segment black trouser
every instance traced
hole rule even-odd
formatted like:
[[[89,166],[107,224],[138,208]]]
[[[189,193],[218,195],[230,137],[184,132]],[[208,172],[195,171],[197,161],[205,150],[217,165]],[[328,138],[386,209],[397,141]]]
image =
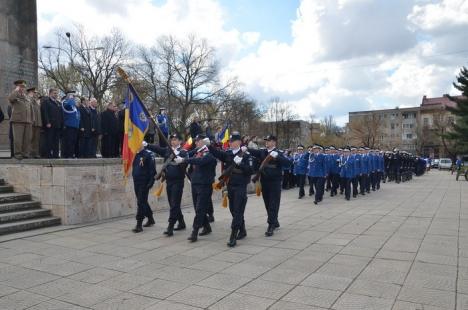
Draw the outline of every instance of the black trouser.
[[[366,192],[367,187],[367,183],[368,175],[363,173],[363,174],[360,175],[359,180],[360,193],[363,194]]]
[[[294,171],[289,171],[289,182],[290,188],[294,188],[297,184],[297,179],[293,172]]]
[[[167,133],[165,136],[163,135],[158,131],[158,136],[160,148],[161,146],[162,148],[168,146],[166,142],[168,136]],[[166,139],[164,139],[165,137]]]
[[[134,187],[135,193],[137,200],[137,210],[136,219],[137,221],[141,221],[146,217],[151,217],[153,213],[148,202],[148,196],[150,188],[148,186],[148,182],[135,182],[134,180]]]
[[[209,225],[207,214],[207,209],[210,203],[212,190],[212,184],[192,184],[192,197],[195,211],[195,215],[193,223],[193,228],[196,229]]]
[[[101,142],[101,153],[102,157],[107,158],[117,157],[116,156],[116,148],[117,140],[116,136],[108,134],[107,135],[103,135]]]
[[[213,190],[211,187],[211,191],[209,195],[209,200],[208,205],[206,211],[207,211],[207,215],[209,216],[213,216],[214,214],[214,208],[212,200],[212,194]]]
[[[314,193],[314,184],[312,180],[312,177],[311,176],[307,176],[309,183],[309,195],[315,194]]]
[[[246,184],[232,185],[228,184],[227,189],[228,191],[229,207],[232,217],[231,229],[237,230],[241,228],[244,223],[244,214],[247,201],[247,195]]]
[[[330,175],[331,183],[331,193],[333,194],[337,194],[337,191],[340,185],[340,175],[335,173],[331,173]]]
[[[331,189],[331,174],[330,174],[326,177],[325,190],[327,191]]]
[[[383,172],[381,171],[377,171],[376,174],[376,188],[377,190],[380,189],[380,185],[381,181],[383,178]]]
[[[64,130],[64,134],[63,141],[64,144],[62,157],[65,158],[73,158],[75,154],[76,145],[78,137],[78,128],[68,127],[67,126]]]
[[[323,198],[325,182],[325,177],[312,177],[312,183],[314,184],[315,190],[315,201],[320,202]]]
[[[375,191],[377,179],[377,175],[376,171],[374,171],[370,173],[370,184],[368,186],[368,191],[369,191],[371,187],[373,191],[374,189]]]
[[[282,188],[283,189],[289,189],[290,187],[290,172],[286,170],[283,170]]]
[[[359,192],[358,193],[359,176],[355,176],[355,177],[351,179],[352,185],[352,189],[353,197],[357,196]]]
[[[305,176],[304,174],[301,174],[297,175],[297,184],[299,188],[299,196],[301,196],[301,197],[305,195],[304,184],[305,186]]]
[[[345,196],[345,198],[349,200],[350,199],[351,191],[351,180],[350,178],[346,178],[342,177],[341,180],[341,181],[343,184]]]
[[[93,157],[92,154],[92,144],[93,142],[91,137],[85,137],[81,136],[83,137],[79,137],[79,157],[82,158],[89,158]]]
[[[395,168],[393,172],[393,173],[395,180],[396,183],[400,183],[401,181],[401,175],[400,170],[399,168]]]
[[[98,140],[98,136],[94,134],[91,137],[91,142],[90,157],[92,158],[96,158],[97,150]]]
[[[59,148],[61,133],[61,129],[53,128],[45,128],[44,131],[44,144],[45,142],[44,150],[45,156],[43,157],[50,158],[58,158],[59,156]]]
[[[281,179],[277,180],[269,181],[271,180],[264,181],[262,177],[261,181],[262,191],[262,195],[268,217],[267,221],[269,225],[274,225],[278,223],[278,216],[280,204],[281,196]]]
[[[169,205],[170,209],[168,223],[174,224],[178,221],[183,221],[183,215],[181,209],[181,203],[183,192],[184,184],[184,180],[183,180],[171,181],[167,181],[166,191]]]

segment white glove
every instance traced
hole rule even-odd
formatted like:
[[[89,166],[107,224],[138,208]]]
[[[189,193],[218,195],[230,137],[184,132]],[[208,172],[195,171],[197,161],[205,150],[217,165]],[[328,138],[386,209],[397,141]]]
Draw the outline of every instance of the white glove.
[[[246,146],[242,146],[241,149],[242,152],[245,153],[249,150],[248,149]]]
[[[236,156],[234,157],[234,161],[238,166],[242,161],[242,157],[238,156]]]
[[[184,162],[184,158],[183,158],[179,156],[178,156],[173,160],[178,164],[180,164]]]
[[[147,147],[148,143],[146,141],[142,141],[142,145],[143,147]]]
[[[278,154],[278,152],[276,151],[271,151],[270,154],[273,158],[277,158]]]

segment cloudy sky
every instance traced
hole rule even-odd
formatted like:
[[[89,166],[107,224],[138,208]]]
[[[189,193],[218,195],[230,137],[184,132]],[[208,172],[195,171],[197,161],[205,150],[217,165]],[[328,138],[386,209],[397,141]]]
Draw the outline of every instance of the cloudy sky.
[[[57,28],[66,29],[77,23],[82,24],[90,34],[103,35],[115,27],[120,28],[134,44],[151,46],[160,35],[169,34],[180,37],[195,34],[206,39],[217,48],[225,76],[237,76],[247,92],[261,103],[266,103],[271,97],[278,97],[290,103],[301,117],[307,120],[312,113],[318,119],[331,114],[342,124],[347,123],[347,112],[351,111],[420,105],[422,95],[439,96],[445,93],[457,94],[451,85],[460,66],[468,64],[468,0],[221,0],[73,0],[73,7],[63,0],[38,0],[39,44],[47,44]]]

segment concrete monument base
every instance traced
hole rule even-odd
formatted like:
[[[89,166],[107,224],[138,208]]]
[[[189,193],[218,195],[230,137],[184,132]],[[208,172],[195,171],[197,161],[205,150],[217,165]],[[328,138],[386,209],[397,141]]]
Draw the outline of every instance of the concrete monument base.
[[[1,159],[0,164],[0,176],[13,186],[17,192],[30,193],[35,200],[39,200],[44,208],[51,210],[54,216],[60,217],[64,225],[87,223],[128,215],[136,214],[136,203],[133,186],[133,182],[131,177],[125,182],[122,172],[122,164],[121,159],[33,159],[19,161],[15,159]],[[160,210],[169,208],[165,191],[159,199],[150,193],[150,204],[153,210]],[[190,184],[186,181],[182,202],[183,206],[192,206]],[[161,166],[163,160],[157,157],[157,168]],[[221,194],[215,193],[212,199],[219,200]],[[160,185],[157,181],[151,192],[152,192]]]

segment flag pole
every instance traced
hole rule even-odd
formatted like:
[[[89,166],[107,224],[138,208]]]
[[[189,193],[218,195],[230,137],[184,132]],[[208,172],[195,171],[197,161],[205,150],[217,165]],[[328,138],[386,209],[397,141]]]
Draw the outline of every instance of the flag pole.
[[[142,104],[143,109],[155,126],[159,134],[159,136],[163,138],[163,140],[166,144],[174,157],[174,158],[177,157],[168,140],[160,128],[156,120],[153,115],[149,112],[145,104],[141,99],[135,88],[133,86],[128,75],[121,67],[117,67],[116,71],[132,88],[136,96]],[[190,177],[186,171],[184,172],[187,177],[189,181]]]

